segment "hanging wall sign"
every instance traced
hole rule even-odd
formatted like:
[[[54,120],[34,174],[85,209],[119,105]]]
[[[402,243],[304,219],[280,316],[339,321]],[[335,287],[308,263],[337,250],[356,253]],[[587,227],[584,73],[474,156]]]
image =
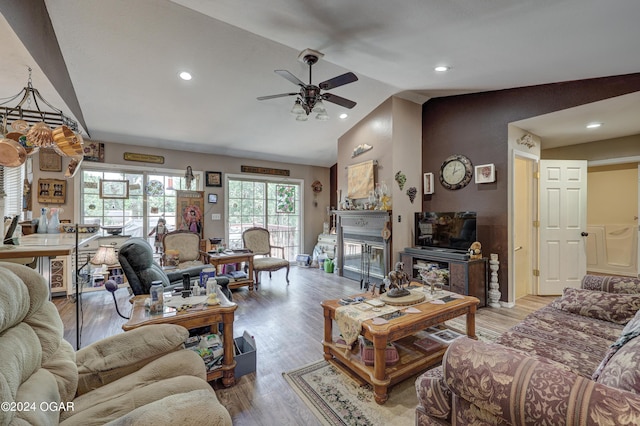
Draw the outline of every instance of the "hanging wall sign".
[[[284,176],[290,176],[290,170],[284,169],[280,169],[260,167],[241,165],[241,172],[248,173],[266,174]]]

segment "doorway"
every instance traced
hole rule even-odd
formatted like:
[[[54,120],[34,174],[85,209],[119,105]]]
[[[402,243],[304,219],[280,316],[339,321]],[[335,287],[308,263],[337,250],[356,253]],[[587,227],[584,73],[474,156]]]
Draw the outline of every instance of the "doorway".
[[[536,250],[534,227],[534,221],[537,216],[535,207],[537,190],[534,177],[537,161],[532,158],[523,157],[516,154],[514,161],[514,246],[513,251],[515,300],[530,294],[537,294],[537,290],[534,284],[534,261]]]

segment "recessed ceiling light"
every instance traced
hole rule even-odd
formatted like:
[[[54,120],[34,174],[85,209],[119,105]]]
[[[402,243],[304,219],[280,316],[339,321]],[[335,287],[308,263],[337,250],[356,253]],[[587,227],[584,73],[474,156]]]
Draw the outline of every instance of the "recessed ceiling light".
[[[438,66],[433,69],[437,72],[445,72],[449,70],[450,68],[451,67],[443,66]]]
[[[345,119],[349,116],[347,115],[349,114],[343,113],[339,115],[339,118],[344,120]]]
[[[187,81],[192,79],[192,78],[191,74],[185,71],[184,71],[179,74],[180,78]]]
[[[602,126],[602,123],[596,122],[592,122],[594,123],[589,123],[585,128],[592,129],[598,128]]]

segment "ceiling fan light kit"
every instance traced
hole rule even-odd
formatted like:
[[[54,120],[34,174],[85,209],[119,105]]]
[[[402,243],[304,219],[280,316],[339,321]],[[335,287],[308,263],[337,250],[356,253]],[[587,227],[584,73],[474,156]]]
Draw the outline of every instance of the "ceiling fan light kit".
[[[300,91],[296,93],[288,93],[258,97],[257,100],[264,100],[288,96],[297,96],[290,114],[295,115],[297,121],[307,121],[309,115],[312,113],[316,114],[316,119],[322,121],[328,120],[329,116],[324,105],[323,101],[327,101],[344,107],[350,109],[356,105],[356,102],[328,93],[320,92],[328,90],[359,80],[351,71],[320,83],[317,86],[312,84],[312,66],[325,55],[312,49],[304,49],[297,58],[309,66],[309,85],[303,82],[287,70],[275,70],[275,73],[279,75],[300,87]]]

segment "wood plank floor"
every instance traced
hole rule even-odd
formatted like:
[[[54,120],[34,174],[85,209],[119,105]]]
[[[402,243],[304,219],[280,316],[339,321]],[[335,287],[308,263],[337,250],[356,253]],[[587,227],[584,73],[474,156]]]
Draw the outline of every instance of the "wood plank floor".
[[[241,377],[234,387],[225,388],[218,382],[213,384],[219,399],[229,411],[235,425],[315,425],[319,423],[282,377],[282,373],[322,359],[323,315],[320,302],[325,299],[335,299],[360,292],[359,283],[316,269],[292,267],[290,274],[290,285],[286,286],[285,271],[274,272],[271,281],[267,274],[263,274],[260,290],[251,292],[245,287],[233,291],[234,300],[239,306],[235,314],[234,336],[238,337],[246,330],[255,337],[257,348],[257,372]],[[82,295],[81,347],[105,337],[123,332],[121,326],[126,321],[118,316],[113,305],[111,294],[106,291],[98,291]],[[529,313],[549,303],[552,297],[527,296],[519,300],[514,308],[509,309],[481,308],[475,318],[477,326],[502,332],[518,322]],[[55,302],[65,325],[65,339],[76,347],[76,304],[71,299],[55,298]],[[129,313],[128,293],[124,288],[117,292],[119,305],[124,313]]]

